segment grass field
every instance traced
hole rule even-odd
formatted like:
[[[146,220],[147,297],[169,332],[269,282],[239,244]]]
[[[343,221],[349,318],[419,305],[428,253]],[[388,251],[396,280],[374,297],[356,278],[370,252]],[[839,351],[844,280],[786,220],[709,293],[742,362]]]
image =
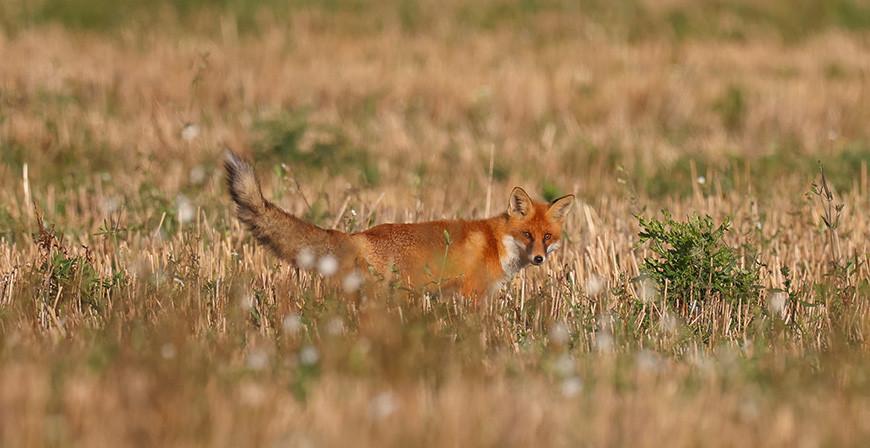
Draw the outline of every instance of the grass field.
[[[870,29],[870,5],[859,1],[659,1],[381,2],[201,0],[7,0],[0,8],[0,446],[864,446],[870,438]],[[348,298],[314,274],[287,268],[256,244],[233,217],[221,170],[222,150],[229,145],[255,160],[268,195],[288,210],[323,226],[355,231],[382,222],[481,217],[503,211],[511,186],[520,185],[541,199],[577,193],[562,250],[542,268],[528,268],[489,303],[407,293],[384,287],[365,297]]]

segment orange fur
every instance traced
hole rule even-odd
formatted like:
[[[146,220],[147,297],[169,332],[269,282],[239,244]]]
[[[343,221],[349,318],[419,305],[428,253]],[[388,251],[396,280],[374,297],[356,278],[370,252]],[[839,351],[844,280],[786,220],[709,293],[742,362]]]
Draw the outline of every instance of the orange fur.
[[[560,243],[563,219],[573,203],[573,195],[564,196],[549,203],[534,202],[519,186],[512,191],[508,211],[497,216],[481,220],[451,220],[406,224],[382,224],[360,232],[351,234],[319,228],[285,212],[264,198],[252,167],[229,150],[225,162],[229,188],[239,218],[251,231],[258,241],[271,249],[277,256],[300,267],[310,267],[310,261],[332,256],[337,263],[335,271],[341,275],[349,275],[354,271],[389,280],[414,289],[457,291],[468,297],[478,297],[492,293],[520,270],[530,264],[541,264]]]

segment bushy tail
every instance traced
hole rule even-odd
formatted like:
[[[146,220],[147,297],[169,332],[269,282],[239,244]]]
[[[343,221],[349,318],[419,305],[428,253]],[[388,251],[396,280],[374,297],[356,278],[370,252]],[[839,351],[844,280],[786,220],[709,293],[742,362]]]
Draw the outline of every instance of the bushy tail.
[[[348,235],[338,231],[319,228],[288,213],[265,199],[252,166],[228,148],[224,163],[230,195],[235,203],[238,218],[245,224],[259,242],[272,250],[277,256],[298,266],[306,268],[312,266],[315,261],[324,257],[331,256],[342,265],[353,261],[352,247]]]

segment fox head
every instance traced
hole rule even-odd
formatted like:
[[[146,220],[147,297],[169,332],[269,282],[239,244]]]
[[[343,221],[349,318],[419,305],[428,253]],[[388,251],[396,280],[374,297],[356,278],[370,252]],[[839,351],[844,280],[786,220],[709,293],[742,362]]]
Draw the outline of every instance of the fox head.
[[[517,249],[521,264],[542,265],[548,256],[559,248],[563,222],[573,203],[574,195],[568,195],[558,198],[549,203],[534,202],[522,188],[516,186],[511,193],[507,212],[508,218],[507,234],[508,240],[505,244],[511,244]]]

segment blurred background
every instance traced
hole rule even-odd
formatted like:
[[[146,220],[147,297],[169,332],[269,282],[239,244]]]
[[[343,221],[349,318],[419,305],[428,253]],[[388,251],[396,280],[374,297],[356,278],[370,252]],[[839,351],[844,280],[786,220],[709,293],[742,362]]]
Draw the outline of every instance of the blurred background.
[[[52,183],[87,173],[131,172],[129,167],[155,163],[168,170],[214,172],[218,145],[243,146],[265,163],[288,162],[299,170],[335,169],[320,181],[343,181],[359,187],[398,184],[420,194],[430,181],[451,194],[477,192],[488,179],[490,149],[494,150],[493,178],[503,189],[534,178],[536,192],[549,198],[569,189],[586,195],[623,190],[654,197],[691,194],[697,176],[712,176],[701,188],[728,191],[743,182],[761,190],[805,188],[823,161],[836,188],[850,190],[870,158],[867,146],[866,30],[870,27],[870,6],[857,1],[620,1],[418,2],[264,1],[6,0],[0,8],[3,31],[3,163],[15,172],[29,160],[34,182],[51,178]],[[449,172],[476,180],[470,183],[441,182]],[[152,182],[180,182],[185,176],[171,175]],[[410,205],[405,189],[394,200]],[[39,139],[38,150],[27,141]]]
[[[870,438],[869,175],[870,147],[870,3],[862,0],[532,0],[479,2],[408,0],[0,0],[0,446],[578,446],[862,446]],[[284,208],[322,226],[353,232],[381,222],[480,217],[500,213],[514,184],[545,200],[575,192],[579,201],[566,226],[565,246],[544,268],[527,270],[485,305],[444,297],[384,295],[348,300],[311,273],[295,271],[257,247],[233,217],[220,166],[223,148],[235,148],[255,162],[268,195]],[[698,281],[714,274],[722,284],[693,290]],[[669,271],[650,277],[650,267],[663,260]]]

